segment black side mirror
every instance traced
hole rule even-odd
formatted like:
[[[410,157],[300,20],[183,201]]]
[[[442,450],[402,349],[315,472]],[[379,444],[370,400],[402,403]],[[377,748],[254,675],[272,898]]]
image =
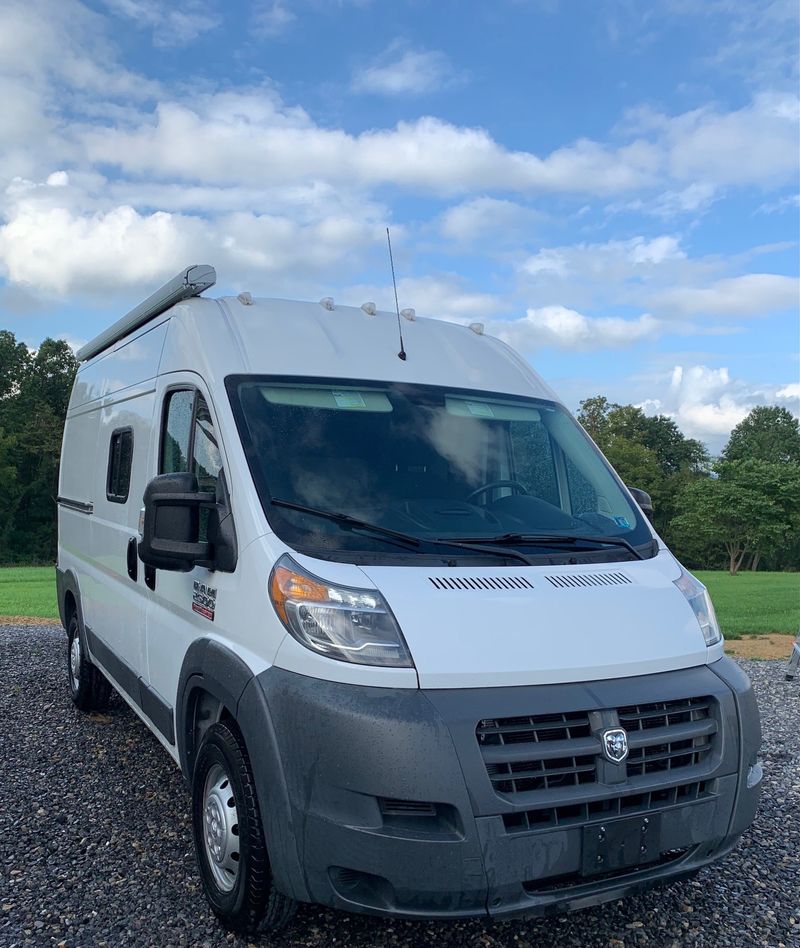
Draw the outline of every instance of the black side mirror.
[[[171,571],[188,572],[197,565],[212,566],[212,544],[200,541],[200,512],[202,507],[216,507],[216,494],[199,492],[197,477],[189,472],[158,475],[148,483],[144,493],[144,514],[143,535],[138,547],[139,558],[148,566]]]
[[[641,489],[633,487],[629,487],[628,489],[633,498],[641,508],[647,518],[652,522],[654,510],[652,500],[649,493]]]

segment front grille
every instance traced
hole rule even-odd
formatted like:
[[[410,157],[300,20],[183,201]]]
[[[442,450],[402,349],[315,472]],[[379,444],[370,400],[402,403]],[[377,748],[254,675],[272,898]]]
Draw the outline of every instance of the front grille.
[[[587,712],[572,712],[499,719],[485,719],[479,722],[476,733],[490,779],[497,793],[512,794],[590,784],[596,782],[596,753],[599,747],[597,739],[592,736]]]
[[[569,804],[515,812],[502,815],[506,831],[511,834],[583,824],[598,820],[605,820],[619,816],[629,816],[687,803],[712,796],[712,781],[700,781],[641,793],[630,793],[615,797],[578,804]]]
[[[594,724],[588,710],[502,718],[484,718],[476,726],[476,736],[489,778],[496,793],[507,798],[542,791],[564,790],[570,796],[570,789],[598,783],[598,761],[603,761],[600,733],[608,727],[621,726],[628,734],[629,752],[623,777],[629,781],[660,773],[669,773],[702,765],[710,758],[717,732],[713,698],[706,696],[592,711]],[[612,783],[620,783],[618,774]]]
[[[631,747],[627,762],[627,777],[670,771],[699,764],[711,752],[713,736],[716,732],[716,723],[711,716],[712,700],[709,696],[625,707],[618,710],[620,726],[627,730]]]

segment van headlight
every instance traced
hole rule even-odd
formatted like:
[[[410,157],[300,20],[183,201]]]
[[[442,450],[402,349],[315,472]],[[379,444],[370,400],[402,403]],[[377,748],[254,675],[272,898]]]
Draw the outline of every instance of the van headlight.
[[[711,600],[706,588],[703,584],[681,566],[681,571],[678,579],[673,582],[684,596],[691,607],[697,619],[701,629],[707,646],[709,647],[721,641],[722,636]]]
[[[272,570],[269,583],[270,598],[279,617],[291,635],[307,648],[337,660],[368,665],[403,667],[413,667],[413,663],[402,633],[384,598],[375,590],[346,587],[330,583],[305,571],[288,556],[283,555]]]

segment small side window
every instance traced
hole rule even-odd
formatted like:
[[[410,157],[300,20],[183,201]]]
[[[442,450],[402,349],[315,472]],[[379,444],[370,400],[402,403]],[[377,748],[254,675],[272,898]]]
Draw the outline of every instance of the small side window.
[[[127,502],[130,486],[134,438],[132,428],[116,429],[111,435],[107,479],[107,499],[112,502],[123,504]]]
[[[190,450],[195,397],[195,389],[183,389],[169,393],[165,412],[161,454],[160,473],[180,473],[189,471]]]

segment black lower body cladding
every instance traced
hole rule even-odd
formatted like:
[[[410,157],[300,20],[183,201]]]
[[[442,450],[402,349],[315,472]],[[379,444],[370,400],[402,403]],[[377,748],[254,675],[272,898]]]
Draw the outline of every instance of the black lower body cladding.
[[[731,660],[723,659],[713,665],[666,673],[583,684],[431,691],[398,690],[357,686],[312,679],[273,667],[250,683],[237,710],[249,744],[269,837],[272,866],[278,886],[292,897],[353,911],[425,918],[544,913],[587,906],[690,874],[729,851],[754,817],[760,787],[758,714],[748,679]],[[582,753],[605,725],[640,721],[629,735],[631,750],[627,771],[582,754],[536,764],[536,772],[513,736],[500,752],[521,767],[506,781],[497,754],[486,754],[475,731],[507,722],[515,731],[587,711],[591,733],[581,731],[577,718],[567,721]],[[705,710],[682,711],[700,696]],[[701,728],[706,736],[687,740],[676,741]],[[256,734],[266,736],[262,748],[252,746]],[[666,723],[674,729],[671,737],[658,728]]]

